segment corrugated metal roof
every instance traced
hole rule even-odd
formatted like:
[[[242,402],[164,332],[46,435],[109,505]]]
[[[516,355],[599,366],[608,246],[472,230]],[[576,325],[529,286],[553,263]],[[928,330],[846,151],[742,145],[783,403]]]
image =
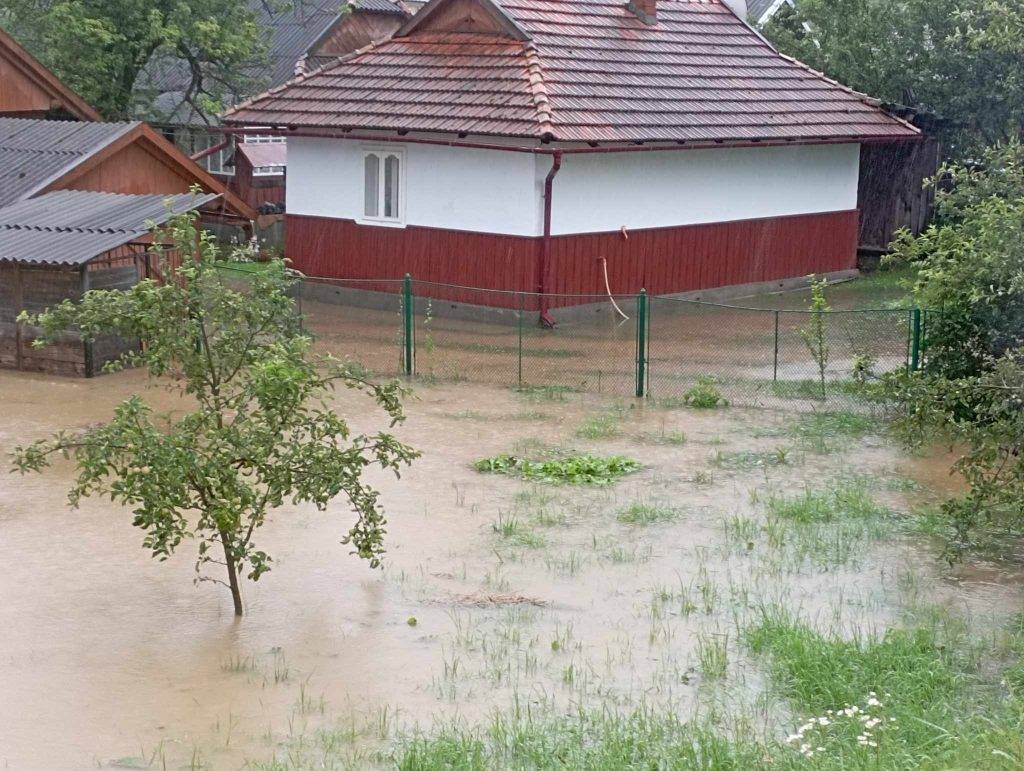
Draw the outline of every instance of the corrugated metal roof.
[[[151,223],[162,224],[172,215],[195,209],[217,198],[217,194],[129,195],[84,191],[63,190],[22,201],[0,209],[0,262],[70,266],[81,265],[110,250],[139,238],[149,232]]]
[[[133,123],[68,122],[0,117],[0,208],[26,197],[60,176],[137,125]]]
[[[397,4],[389,0],[352,0],[349,4],[355,9],[401,16],[408,16],[407,12]]]
[[[430,31],[430,6],[416,17],[405,34],[330,64],[239,106],[225,117],[231,123],[281,126],[434,131],[500,135],[579,142],[809,140],[911,137],[917,130],[880,110],[873,101],[780,54],[718,0],[659,0],[657,24],[645,24],[619,0],[504,0],[500,8],[526,37]]]

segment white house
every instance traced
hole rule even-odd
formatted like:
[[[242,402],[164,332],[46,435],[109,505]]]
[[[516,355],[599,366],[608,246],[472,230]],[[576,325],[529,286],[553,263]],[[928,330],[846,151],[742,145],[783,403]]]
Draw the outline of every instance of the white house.
[[[677,292],[843,270],[856,266],[859,158],[862,144],[917,141],[920,132],[867,98],[780,54],[746,23],[741,0],[656,0],[432,0],[390,39],[352,53],[241,105],[225,115],[226,122],[288,136],[287,255],[307,275],[352,278],[398,278],[409,272],[420,280],[541,293],[602,293],[602,257],[615,292]],[[495,294],[494,305],[512,301]]]

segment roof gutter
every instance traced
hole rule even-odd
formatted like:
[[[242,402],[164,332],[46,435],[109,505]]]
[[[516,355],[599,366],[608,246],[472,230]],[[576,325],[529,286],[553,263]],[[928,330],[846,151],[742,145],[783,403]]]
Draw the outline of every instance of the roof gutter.
[[[539,296],[539,318],[541,325],[551,328],[555,325],[548,308],[547,289],[548,266],[550,259],[552,204],[553,181],[562,166],[562,151],[554,150],[552,156],[552,165],[544,180],[543,209],[543,232],[540,257],[538,264],[537,289]]]
[[[907,141],[920,141],[924,138],[922,133],[903,137],[873,137],[841,136],[826,138],[808,138],[725,141],[677,141],[671,144],[643,143],[623,145],[560,148],[530,147],[450,139],[437,139],[418,137],[359,134],[350,132],[308,128],[269,127],[263,128],[220,126],[212,130],[232,134],[288,136],[312,138],[343,139],[376,143],[417,144],[553,156],[557,153],[561,155],[676,151],[702,149],[844,144],[883,144]]]

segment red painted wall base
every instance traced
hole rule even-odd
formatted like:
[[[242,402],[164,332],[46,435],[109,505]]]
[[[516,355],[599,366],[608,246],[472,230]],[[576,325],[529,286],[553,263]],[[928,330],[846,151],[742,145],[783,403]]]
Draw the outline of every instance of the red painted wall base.
[[[676,227],[553,236],[545,289],[547,293],[605,295],[600,257],[606,258],[612,293],[633,294],[644,288],[651,294],[665,294],[768,281],[855,268],[858,234],[858,211],[845,211]],[[537,292],[537,268],[541,242],[539,238],[478,233],[413,226],[403,228],[371,227],[347,220],[288,214],[286,221],[286,254],[296,268],[309,276],[355,279],[400,279],[408,272],[419,282],[433,282],[508,291]],[[425,294],[454,301],[516,308],[515,297],[428,287]],[[552,306],[574,304],[580,300],[554,299]]]

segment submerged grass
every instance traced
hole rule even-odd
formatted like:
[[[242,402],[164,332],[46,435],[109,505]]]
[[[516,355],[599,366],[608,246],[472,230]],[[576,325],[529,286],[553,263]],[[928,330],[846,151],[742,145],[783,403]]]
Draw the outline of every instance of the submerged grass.
[[[588,416],[575,432],[578,437],[593,440],[615,438],[622,435],[621,426],[621,414],[617,412],[603,412]]]
[[[892,516],[891,510],[878,504],[868,493],[865,486],[860,484],[841,484],[834,488],[822,490],[807,490],[802,494],[794,496],[771,496],[767,502],[768,513],[772,517],[804,524],[815,524],[836,522],[842,520],[864,520]]]
[[[641,526],[672,521],[678,519],[683,512],[679,508],[644,502],[635,502],[619,511],[616,517],[618,521],[625,524],[640,525]]]
[[[524,709],[495,717],[488,727],[479,730],[452,724],[435,733],[414,736],[396,751],[392,762],[402,771],[432,771],[436,769],[457,769],[467,771],[501,768],[530,769],[554,768],[607,770],[628,769],[719,769],[729,771],[759,767],[761,759],[757,745],[742,740],[730,741],[707,729],[683,722],[671,713],[642,708],[624,716],[608,711],[577,711],[564,716],[536,715]]]
[[[762,469],[780,466],[790,465],[793,457],[792,452],[789,448],[781,447],[770,450],[762,451],[743,450],[739,451],[716,451],[711,458],[711,464],[721,469],[732,470],[745,470]]]

